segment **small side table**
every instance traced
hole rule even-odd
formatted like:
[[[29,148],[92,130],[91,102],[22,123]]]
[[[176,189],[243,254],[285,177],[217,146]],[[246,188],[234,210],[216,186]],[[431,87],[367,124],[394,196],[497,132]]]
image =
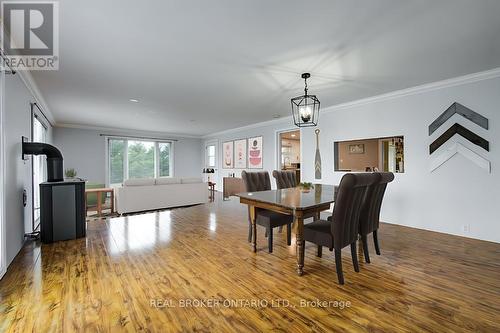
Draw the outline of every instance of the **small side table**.
[[[209,181],[208,183],[209,193],[209,197],[211,201],[214,201],[215,197],[215,187],[216,183],[214,182]]]
[[[88,193],[96,193],[97,197],[97,207],[96,205],[98,216],[102,216],[102,208],[103,210],[102,201],[102,195],[108,193],[110,193],[111,204],[110,208],[111,210],[111,214],[114,213],[114,189],[112,188],[97,188],[93,189],[86,189],[85,192],[85,201],[86,215],[87,213],[87,197]]]

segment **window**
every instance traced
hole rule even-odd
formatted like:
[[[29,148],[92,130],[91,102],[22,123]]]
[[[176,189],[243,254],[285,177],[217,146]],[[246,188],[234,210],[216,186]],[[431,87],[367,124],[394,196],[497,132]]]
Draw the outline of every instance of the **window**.
[[[213,168],[216,166],[216,149],[215,145],[208,145],[207,148],[207,165],[205,166]]]
[[[109,156],[110,176],[109,178],[110,184],[118,184],[123,182],[124,178],[124,174],[125,167],[124,169],[125,155],[125,146],[126,140],[109,140]]]
[[[131,178],[141,178],[170,177],[173,175],[172,168],[173,164],[172,159],[172,142],[142,140],[138,139],[108,138],[108,153],[109,181],[110,185],[122,184],[124,180]]]
[[[334,161],[335,171],[352,172],[367,172],[378,171],[399,173],[403,173],[405,168],[404,149],[404,136],[396,136],[394,137],[387,137],[368,139],[354,140],[350,141],[334,142]]]
[[[128,157],[128,178],[151,178],[155,177],[155,142],[137,141],[128,141],[128,149],[127,153]]]
[[[159,176],[162,177],[167,177],[171,176],[170,163],[170,157],[171,153],[170,151],[171,143],[167,143],[161,142],[159,144],[158,142],[159,154]]]

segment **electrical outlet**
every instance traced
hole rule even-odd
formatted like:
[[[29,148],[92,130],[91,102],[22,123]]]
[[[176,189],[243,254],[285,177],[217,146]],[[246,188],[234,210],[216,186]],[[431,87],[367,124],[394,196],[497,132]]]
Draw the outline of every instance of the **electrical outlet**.
[[[466,233],[470,232],[470,225],[468,224],[463,226],[463,231]]]

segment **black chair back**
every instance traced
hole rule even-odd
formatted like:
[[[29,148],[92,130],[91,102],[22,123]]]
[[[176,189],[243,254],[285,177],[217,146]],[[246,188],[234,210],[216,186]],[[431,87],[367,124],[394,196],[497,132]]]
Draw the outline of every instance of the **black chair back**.
[[[246,192],[253,192],[271,190],[271,184],[269,174],[267,171],[259,172],[250,172],[242,171],[241,176],[242,177]]]
[[[273,177],[274,177],[276,181],[277,189],[279,189],[292,188],[297,186],[297,182],[296,175],[295,171],[280,171],[274,170],[273,173]]]
[[[334,242],[334,249],[340,250],[356,241],[359,229],[359,222],[360,212],[367,187],[373,184],[377,179],[372,173],[361,173],[355,174],[349,173],[344,175],[340,183],[338,193],[332,218],[333,223],[331,225]]]
[[[384,195],[388,184],[394,180],[394,174],[390,172],[383,173],[374,173],[377,178],[375,183],[368,187],[362,209],[360,215],[360,226],[359,233],[363,236],[371,233],[379,228],[380,211]]]

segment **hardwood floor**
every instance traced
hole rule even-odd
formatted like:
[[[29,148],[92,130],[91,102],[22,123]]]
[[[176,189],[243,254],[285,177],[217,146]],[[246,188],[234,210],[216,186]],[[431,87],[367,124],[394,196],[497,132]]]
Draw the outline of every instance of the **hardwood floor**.
[[[92,221],[88,224],[87,238],[47,245],[29,244],[23,248],[0,283],[0,332],[67,332],[74,331],[105,332],[127,331],[186,332],[244,332],[248,331],[317,332],[345,331],[366,332],[500,332],[500,245],[393,225],[383,224],[379,233],[382,255],[377,257],[370,238],[371,265],[363,262],[362,250],[358,249],[361,273],[354,273],[348,247],[343,260],[346,285],[337,285],[333,254],[324,248],[322,259],[315,256],[316,246],[306,243],[304,276],[296,275],[295,246],[286,247],[286,232],[275,234],[273,254],[268,253],[263,229],[258,229],[258,253],[253,253],[247,238],[247,208],[234,200],[223,202],[217,192],[217,201],[209,204],[141,215]],[[214,302],[188,306],[184,300]],[[331,302],[327,304],[317,304],[318,300]]]

